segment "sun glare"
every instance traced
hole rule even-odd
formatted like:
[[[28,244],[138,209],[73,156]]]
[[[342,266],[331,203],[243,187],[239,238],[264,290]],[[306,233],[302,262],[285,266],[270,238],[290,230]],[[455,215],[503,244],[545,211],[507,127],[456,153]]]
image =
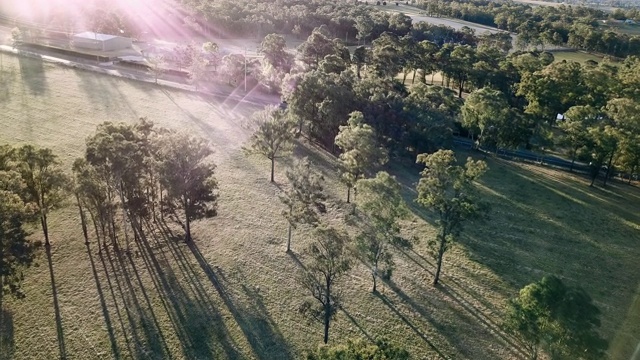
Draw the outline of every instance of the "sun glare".
[[[44,18],[58,13],[62,13],[74,15],[80,15],[84,11],[95,7],[100,8],[110,6],[108,7],[116,8],[131,15],[136,15],[143,16],[145,12],[153,9],[154,0],[116,0],[114,1],[94,0],[14,0],[7,3],[0,4],[0,10],[26,20],[35,20]]]

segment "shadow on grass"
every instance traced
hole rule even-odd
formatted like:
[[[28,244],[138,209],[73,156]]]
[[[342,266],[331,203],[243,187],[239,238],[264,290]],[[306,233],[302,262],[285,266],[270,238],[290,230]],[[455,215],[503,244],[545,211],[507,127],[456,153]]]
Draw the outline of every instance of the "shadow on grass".
[[[258,359],[292,359],[293,357],[288,345],[274,322],[268,317],[266,308],[260,295],[243,285],[241,285],[243,291],[249,300],[249,304],[244,305],[235,303],[230,294],[219,280],[217,275],[208,263],[194,242],[188,242],[187,246],[231,313],[234,319],[240,327],[245,336],[252,348],[255,355]]]
[[[41,59],[35,59],[24,56],[18,56],[21,76],[24,83],[26,83],[28,88],[33,95],[44,95],[48,90],[43,62]]]
[[[9,67],[5,64],[1,70],[0,68],[0,103],[4,102],[9,100],[12,87],[13,87],[16,76],[15,68]],[[0,57],[3,56],[1,53]]]
[[[380,293],[374,294],[400,319],[424,341],[432,350],[436,352],[441,359],[448,359],[448,357],[442,353],[442,351],[433,344],[424,333],[413,324],[408,318],[404,316],[392,302],[385,295]]]
[[[114,246],[112,251],[105,250],[98,253],[105,267],[105,275],[110,286],[115,283],[118,297],[112,287],[111,292],[114,296],[113,303],[121,302],[126,314],[127,322],[122,322],[121,325],[126,338],[129,329],[132,340],[130,354],[136,358],[146,358],[150,355],[147,348],[158,349],[158,340],[148,323],[148,320],[137,298],[136,291],[123,267],[125,264],[122,260],[123,255],[119,254],[118,246]],[[107,271],[104,257],[111,267]],[[140,327],[146,334],[139,334]],[[159,357],[164,354],[152,354]]]
[[[137,249],[136,253],[142,257],[146,269],[150,275],[156,291],[160,296],[161,304],[169,319],[175,333],[180,341],[183,353],[186,358],[221,358],[223,353],[226,358],[238,358],[239,354],[230,340],[221,316],[207,296],[200,283],[195,280],[193,274],[184,272],[184,259],[180,259],[172,248],[178,240],[172,236],[167,236],[163,239],[166,243],[166,247],[172,251],[180,268],[188,279],[187,284],[192,289],[187,289],[179,279],[165,254],[165,249],[158,247],[153,247],[151,241],[158,242],[152,235],[151,227],[147,226],[149,230],[146,234],[141,231],[137,232],[135,241]],[[216,344],[220,345],[221,349],[216,348]]]
[[[5,310],[2,306],[2,295],[0,295],[0,360],[8,360],[13,359],[13,355],[15,350],[14,329],[13,318],[13,314],[9,310]]]
[[[603,312],[603,334],[609,338],[624,323],[637,286],[640,282],[640,273],[636,271],[639,252],[637,245],[637,226],[640,222],[640,215],[637,211],[637,198],[628,193],[637,193],[636,189],[620,183],[611,184],[607,188],[589,187],[585,180],[570,174],[548,169],[513,164],[503,160],[488,159],[490,170],[481,180],[483,197],[491,206],[491,221],[475,228],[468,227],[459,239],[471,259],[483,265],[498,276],[515,291],[545,275],[551,274],[561,277],[570,285],[583,287],[593,298]],[[633,335],[639,336],[640,332],[637,328]]]
[[[55,316],[57,335],[60,357],[62,359],[66,359],[66,349],[64,337],[64,333],[62,323],[59,306],[57,289],[55,281],[53,266],[52,262],[51,247],[47,244],[45,247],[47,257],[52,289],[53,300]]]
[[[98,275],[89,242],[87,237],[85,238],[86,242],[87,253],[89,257],[94,278],[100,301],[102,312],[109,337],[113,358],[120,359],[120,353],[114,333],[113,326],[109,312],[106,303],[104,295],[100,281]]]

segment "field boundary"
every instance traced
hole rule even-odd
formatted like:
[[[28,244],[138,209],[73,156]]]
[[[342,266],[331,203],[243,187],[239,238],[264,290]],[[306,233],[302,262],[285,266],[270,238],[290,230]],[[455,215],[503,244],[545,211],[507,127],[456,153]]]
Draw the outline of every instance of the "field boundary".
[[[80,70],[89,71],[105,75],[142,82],[189,92],[211,97],[247,103],[262,106],[277,103],[273,101],[265,101],[265,98],[249,100],[248,96],[253,90],[243,94],[204,91],[201,89],[196,90],[195,86],[176,82],[159,79],[156,81],[154,77],[137,70],[129,69],[111,69],[64,59],[55,56],[45,55],[31,51],[19,49],[6,45],[0,45],[0,52],[2,52],[17,56],[27,57],[58,65]],[[239,91],[238,87],[234,92]]]

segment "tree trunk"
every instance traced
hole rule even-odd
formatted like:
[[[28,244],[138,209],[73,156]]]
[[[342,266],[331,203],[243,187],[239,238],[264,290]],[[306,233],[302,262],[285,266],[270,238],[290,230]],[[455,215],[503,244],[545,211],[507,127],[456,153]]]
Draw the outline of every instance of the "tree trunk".
[[[289,223],[288,232],[287,248],[287,252],[289,252],[291,251],[290,247],[292,234],[292,227],[291,223]]]
[[[417,69],[414,69],[412,81],[412,86],[415,82],[416,74],[417,73]]]
[[[460,99],[463,91],[464,86],[464,82],[462,81],[460,81],[459,88],[458,96]]]
[[[42,213],[41,218],[41,225],[42,227],[45,240],[45,246],[49,247],[50,245],[48,230],[47,223],[47,219],[46,214]]]
[[[433,286],[437,286],[439,281],[439,278],[441,270],[443,257],[445,250],[446,241],[446,237],[443,229],[443,232],[440,241],[440,245],[438,253],[437,266],[437,267],[433,283]]]
[[[591,182],[589,186],[592,187],[593,187],[594,183],[598,176],[599,176],[600,172],[601,163],[599,161],[597,164],[590,169],[591,171],[591,175],[590,173],[591,178]]]
[[[124,189],[122,181],[120,181],[120,198],[122,210],[122,220],[123,232],[125,236],[125,242],[127,251],[129,251],[130,247],[130,243],[127,228],[127,218],[125,204],[124,193]]]
[[[607,186],[606,185],[611,172],[611,167],[613,158],[615,154],[615,151],[612,151],[611,155],[608,162],[607,173],[606,171],[605,177],[603,183],[603,187]]]
[[[188,201],[184,195],[183,196],[184,200],[183,202],[185,209],[184,207],[185,217],[185,225],[186,237],[186,241],[189,242],[191,241],[190,222],[190,218]]]
[[[360,70],[361,72],[361,67],[360,63],[358,63],[356,64],[357,78],[360,79],[361,79],[361,75]]]
[[[329,339],[329,329],[331,317],[331,306],[330,287],[331,283],[330,279],[326,279],[326,291],[324,315],[324,344],[327,344]]]
[[[372,293],[376,293],[377,291],[377,269],[378,267],[376,263],[374,267],[372,270],[373,286]]]
[[[350,203],[351,187],[352,186],[348,186],[347,197],[347,203]]]
[[[274,172],[275,162],[275,158],[272,158],[271,161],[271,176],[270,180],[273,184],[274,180]]]
[[[87,228],[85,215],[82,208],[81,204],[80,199],[77,193],[75,193],[75,196],[77,201],[77,205],[79,210],[81,222],[83,233],[85,240],[85,245],[88,245],[89,243],[88,233]]]
[[[572,172],[573,172],[574,165],[576,156],[576,151],[578,150],[574,150],[572,157],[572,160],[569,171]]]

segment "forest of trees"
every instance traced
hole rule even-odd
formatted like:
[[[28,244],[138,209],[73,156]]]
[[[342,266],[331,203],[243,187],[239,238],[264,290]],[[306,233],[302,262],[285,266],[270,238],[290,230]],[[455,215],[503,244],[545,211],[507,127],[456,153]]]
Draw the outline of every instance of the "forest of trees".
[[[416,4],[423,9],[430,15],[449,17],[494,27],[519,34],[516,43],[523,48],[530,46],[540,47],[551,46],[567,46],[577,49],[602,53],[617,57],[625,57],[631,55],[640,55],[640,36],[621,33],[602,27],[599,21],[611,18],[617,19],[638,17],[637,10],[626,13],[622,11],[611,14],[587,7],[569,6],[562,5],[558,7],[548,6],[533,6],[526,4],[510,2],[500,2],[480,0],[456,1],[425,0]]]
[[[640,133],[640,119],[635,111],[638,100],[637,87],[640,80],[640,59],[630,56],[620,67],[606,62],[599,63],[553,62],[553,54],[545,52],[506,52],[497,37],[459,33],[458,43],[439,42],[440,27],[418,24],[403,36],[385,32],[374,40],[370,48],[358,47],[349,58],[348,51],[338,39],[331,39],[319,28],[299,47],[299,65],[288,72],[281,71],[281,88],[288,105],[288,112],[301,129],[333,152],[338,153],[334,139],[353,111],[361,112],[362,122],[372,127],[378,140],[389,152],[390,156],[414,158],[417,154],[451,146],[454,134],[469,136],[485,149],[554,148],[567,149],[570,158],[590,164],[594,182],[603,166],[608,170],[603,183],[613,174],[614,167],[629,178],[637,171],[640,159],[635,140]],[[428,80],[436,73],[441,74],[441,82],[434,84]],[[464,103],[461,98],[463,93],[470,93]],[[557,121],[558,114],[565,117]]]

